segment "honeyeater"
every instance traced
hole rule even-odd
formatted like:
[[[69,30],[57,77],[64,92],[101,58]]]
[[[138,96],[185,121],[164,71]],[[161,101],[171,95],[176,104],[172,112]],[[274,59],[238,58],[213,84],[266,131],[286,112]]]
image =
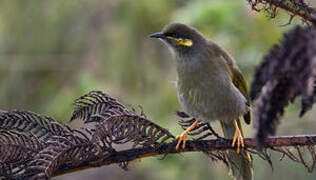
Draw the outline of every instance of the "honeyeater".
[[[180,147],[185,148],[186,138],[188,134],[200,121],[205,122],[209,122],[217,120],[221,122],[224,137],[233,139],[232,146],[237,145],[236,150],[228,151],[229,163],[230,168],[235,179],[242,179],[244,180],[253,179],[253,171],[251,158],[247,151],[243,149],[244,145],[243,136],[240,120],[242,116],[247,124],[250,124],[251,117],[250,110],[250,102],[248,94],[248,88],[245,80],[234,59],[228,52],[218,45],[210,40],[208,40],[198,31],[194,28],[180,23],[171,23],[163,28],[162,32],[160,32],[149,35],[152,38],[158,38],[167,44],[174,57],[178,76],[177,83],[176,83],[179,102],[186,113],[197,119],[193,124],[180,135],[176,137],[178,142],[176,147],[177,151]]]

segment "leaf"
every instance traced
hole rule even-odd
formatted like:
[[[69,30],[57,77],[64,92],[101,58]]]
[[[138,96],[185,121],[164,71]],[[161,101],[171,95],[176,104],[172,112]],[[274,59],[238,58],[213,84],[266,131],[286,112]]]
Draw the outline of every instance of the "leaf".
[[[70,119],[70,121],[74,120],[75,119],[81,119],[86,123],[94,122],[98,119],[92,118],[91,120],[91,116],[102,113],[104,117],[105,116],[108,117],[120,114],[127,113],[132,113],[129,111],[121,104],[115,99],[106,94],[101,91],[92,91],[82,96],[76,100],[74,102],[75,110],[72,115]]]
[[[310,109],[316,101],[315,95],[316,89],[315,81],[316,75],[316,26],[302,28],[299,26],[296,27],[288,33],[284,35],[284,38],[279,46],[275,46],[265,57],[261,65],[257,68],[251,88],[251,99],[257,99],[254,108],[255,115],[254,120],[257,131],[256,137],[259,144],[262,144],[263,140],[269,135],[273,135],[279,122],[279,118],[283,115],[284,109],[288,104],[289,102],[293,102],[296,97],[300,95],[302,96],[302,107],[300,115],[301,116]]]
[[[61,124],[52,118],[47,116],[36,114],[36,113],[24,110],[11,110],[13,111],[8,111],[0,112],[0,130],[15,131],[23,133],[31,134],[35,136],[40,139],[46,139],[54,135],[62,135],[68,133],[68,131],[67,126]]]
[[[26,135],[18,132],[10,131],[0,131],[0,167],[1,165],[0,177],[3,176],[7,178],[13,178],[19,174],[24,172],[24,169],[27,163],[32,160],[35,155],[46,146],[45,142],[32,135]]]
[[[143,117],[136,115],[131,115],[127,114],[125,115],[113,116],[108,118],[106,117],[99,116],[102,120],[102,122],[96,126],[96,130],[93,136],[93,141],[97,141],[95,140],[106,142],[110,147],[112,143],[116,144],[124,144],[128,142],[133,142],[135,147],[136,145],[151,146],[155,147],[160,145],[164,143],[169,139],[174,139],[174,136],[167,130],[148,120]]]

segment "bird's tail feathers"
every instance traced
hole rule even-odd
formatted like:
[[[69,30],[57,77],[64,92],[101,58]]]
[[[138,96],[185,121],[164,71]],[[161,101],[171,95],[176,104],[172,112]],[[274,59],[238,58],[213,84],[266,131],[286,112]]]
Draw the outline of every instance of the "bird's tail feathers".
[[[245,150],[241,149],[241,152],[237,154],[236,150],[228,150],[227,153],[229,165],[230,171],[231,169],[231,174],[234,178],[236,180],[253,180],[253,172],[252,159],[249,153]],[[229,123],[221,122],[221,124],[223,132],[225,138],[232,139],[234,136],[235,132],[235,128],[233,124],[233,122]],[[241,126],[239,118],[237,121],[240,130],[243,137],[243,132]]]

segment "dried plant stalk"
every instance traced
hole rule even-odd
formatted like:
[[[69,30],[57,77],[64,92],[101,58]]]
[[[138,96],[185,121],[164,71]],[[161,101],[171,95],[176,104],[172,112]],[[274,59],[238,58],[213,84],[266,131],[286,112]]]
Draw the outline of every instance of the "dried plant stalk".
[[[257,68],[253,82],[251,86],[251,96],[252,100],[256,99],[254,107],[254,122],[257,129],[256,135],[259,145],[268,136],[274,134],[280,118],[284,112],[284,108],[298,96],[302,95],[302,107],[300,115],[301,116],[310,109],[316,101],[316,24],[311,27],[302,27],[298,26],[285,35],[279,46],[275,46],[265,57],[261,65]]]
[[[278,8],[280,8],[284,10],[290,14],[290,19],[288,24],[290,24],[294,16],[298,16],[305,22],[313,21],[312,20],[312,15],[315,11],[315,9],[314,9],[308,5],[308,3],[304,0],[247,0],[251,6],[253,10],[258,11],[260,11],[264,10],[264,11],[269,13],[270,17],[273,18],[277,15]]]
[[[158,148],[146,147],[141,147],[125,150],[112,154],[106,158],[101,162],[99,162],[98,166],[106,165],[123,162],[131,161],[142,158],[160,155],[169,154],[176,154],[186,152],[193,152],[197,151],[208,152],[208,155],[214,158],[214,160],[218,160],[222,161],[226,159],[225,158],[222,153],[228,150],[232,150],[231,145],[232,141],[228,139],[217,139],[213,140],[198,140],[193,141],[189,140],[187,142],[186,148],[178,151],[175,150],[176,143],[173,142],[164,144]],[[272,137],[266,139],[263,145],[263,152],[256,151],[256,139],[252,138],[245,138],[245,147],[247,151],[254,155],[258,155],[263,159],[270,163],[272,163],[270,156],[266,151],[269,149],[273,151],[279,152],[283,153],[290,148],[295,147],[313,149],[315,150],[307,151],[305,152],[310,154],[313,158],[310,163],[310,170],[312,166],[315,171],[315,165],[316,161],[315,157],[316,135],[303,135],[301,136],[294,136]],[[96,167],[93,165],[86,165],[80,165],[73,167],[71,172],[76,170],[81,170]],[[63,174],[68,173],[69,170],[63,171],[61,168],[59,172],[58,170],[54,175],[55,176]],[[279,150],[278,147],[283,147],[283,150]],[[295,158],[301,158],[296,156],[295,154]],[[299,163],[301,161],[295,161]]]
[[[194,129],[191,135],[200,137],[197,139],[205,139],[209,134],[218,138],[214,140],[203,140],[187,141],[187,148],[176,151],[174,137],[169,131],[148,120],[143,114],[137,115],[134,110],[129,110],[117,101],[100,91],[94,91],[83,96],[80,101],[83,105],[75,110],[75,116],[82,119],[87,123],[91,123],[95,125],[88,128],[74,129],[59,123],[52,118],[27,111],[0,111],[0,147],[1,151],[0,156],[0,177],[8,179],[48,179],[54,176],[88,168],[116,163],[123,169],[127,169],[128,163],[133,160],[145,157],[159,155],[163,155],[193,151],[199,151],[203,152],[212,160],[226,163],[230,161],[226,151],[235,151],[231,146],[231,140],[222,138],[213,130],[209,124],[202,124]],[[280,152],[294,161],[302,164],[310,171],[315,170],[316,157],[315,152],[316,136],[296,136],[294,137],[277,137],[266,139],[263,144],[264,148]],[[247,138],[245,140],[246,150],[253,154],[259,155],[262,158],[272,164],[269,154],[256,151],[256,140]],[[179,112],[178,115],[186,119],[179,123],[185,128],[191,124],[193,120],[184,113]],[[113,145],[126,144],[133,143],[130,149],[118,151]],[[288,146],[294,147],[297,153],[294,153],[290,150]],[[91,103],[83,103],[83,99],[87,100]],[[310,158],[306,158],[307,154]]]

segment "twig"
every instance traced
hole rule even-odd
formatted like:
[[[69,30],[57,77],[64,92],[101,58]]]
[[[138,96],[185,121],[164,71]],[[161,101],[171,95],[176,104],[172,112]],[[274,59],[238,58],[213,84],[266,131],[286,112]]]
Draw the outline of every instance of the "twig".
[[[291,19],[290,17],[289,23],[291,22],[293,17],[292,16],[296,15],[302,18],[304,22],[311,21],[312,17],[312,14],[315,10],[307,5],[303,0],[295,1],[297,0],[252,0],[248,0],[252,6],[253,9],[257,11],[259,11],[261,10],[257,8],[257,5],[261,4],[264,6],[263,10],[268,10],[270,7],[272,18],[276,15],[276,9],[279,8],[283,9],[291,14]],[[271,6],[267,6],[268,3]]]
[[[217,139],[213,140],[200,140],[196,141],[188,140],[185,148],[178,151],[175,150],[175,142],[168,143],[163,145],[157,149],[150,147],[143,147],[125,150],[113,153],[102,161],[96,164],[86,163],[88,162],[71,167],[61,167],[55,172],[53,176],[57,176],[86,169],[106,165],[130,161],[142,158],[155,156],[159,155],[170,154],[174,154],[186,152],[209,151],[224,151],[230,149],[232,149],[231,144],[233,142],[229,139]],[[264,148],[270,148],[290,146],[311,146],[316,145],[316,135],[301,135],[299,136],[285,136],[271,137],[266,139],[263,145]],[[253,138],[245,138],[245,148],[252,149],[256,149],[256,140]]]

